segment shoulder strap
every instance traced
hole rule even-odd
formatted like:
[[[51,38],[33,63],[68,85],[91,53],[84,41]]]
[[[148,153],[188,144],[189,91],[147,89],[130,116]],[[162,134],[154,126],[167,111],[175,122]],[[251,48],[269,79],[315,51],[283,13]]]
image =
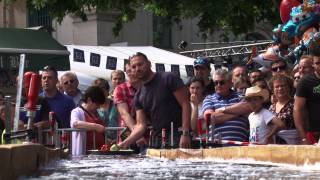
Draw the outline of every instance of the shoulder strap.
[[[83,106],[79,105],[80,108],[92,118],[93,118],[92,114],[87,111]]]

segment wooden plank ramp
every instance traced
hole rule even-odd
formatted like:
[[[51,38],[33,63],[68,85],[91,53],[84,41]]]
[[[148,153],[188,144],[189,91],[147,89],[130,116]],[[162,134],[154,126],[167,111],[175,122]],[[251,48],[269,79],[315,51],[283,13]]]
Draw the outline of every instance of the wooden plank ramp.
[[[252,159],[256,161],[268,162],[285,164],[296,165],[313,165],[320,162],[320,146],[306,145],[254,145],[250,146],[242,146],[224,147],[204,149],[148,149],[147,156],[152,157],[165,158],[174,160],[175,159],[181,159],[196,158],[200,159],[213,158],[217,158],[227,160],[248,159]]]

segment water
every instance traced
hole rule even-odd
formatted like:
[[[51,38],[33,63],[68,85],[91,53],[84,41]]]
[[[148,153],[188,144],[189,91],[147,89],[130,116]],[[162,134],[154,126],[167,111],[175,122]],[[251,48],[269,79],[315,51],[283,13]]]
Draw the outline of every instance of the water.
[[[82,179],[86,180],[95,179],[148,179],[216,179],[226,179],[231,180],[236,179],[247,180],[257,179],[266,180],[272,179],[276,180],[283,179],[320,179],[320,172],[319,168],[311,167],[280,166],[278,165],[256,164],[248,163],[251,161],[233,161],[207,160],[171,160],[155,158],[150,158],[136,155],[134,156],[104,156],[90,155],[85,157],[61,160],[53,164],[43,168],[35,175],[28,177],[22,177],[19,179]]]

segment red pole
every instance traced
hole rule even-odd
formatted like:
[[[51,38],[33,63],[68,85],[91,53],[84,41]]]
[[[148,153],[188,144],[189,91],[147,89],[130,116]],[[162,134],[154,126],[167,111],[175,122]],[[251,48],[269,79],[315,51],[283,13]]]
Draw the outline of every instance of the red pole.
[[[49,118],[50,130],[49,134],[51,137],[54,133],[55,129],[55,124],[54,113],[55,112],[51,111],[49,113]]]
[[[201,139],[202,137],[202,132],[203,134],[202,129],[202,119],[204,118],[199,117],[198,120],[198,135]]]
[[[31,71],[27,72],[24,74],[24,81],[23,79],[24,83],[24,86],[25,96],[28,97],[29,89],[30,85],[31,77],[33,73],[34,72],[29,72]]]
[[[210,118],[211,120],[211,114],[206,114],[205,116],[206,128],[206,132],[205,130],[206,134],[206,143],[208,143],[209,128]]]
[[[166,140],[166,130],[164,127],[162,130],[162,146],[161,144],[162,147],[160,148],[165,148]]]
[[[38,98],[40,85],[40,75],[35,73],[34,73],[31,75],[30,86],[28,93],[28,110],[33,111],[37,110],[36,109],[36,106]]]

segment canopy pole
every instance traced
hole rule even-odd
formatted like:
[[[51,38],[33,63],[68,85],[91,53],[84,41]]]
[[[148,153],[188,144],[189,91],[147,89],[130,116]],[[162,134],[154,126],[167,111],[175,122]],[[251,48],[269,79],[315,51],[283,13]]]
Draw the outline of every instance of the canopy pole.
[[[17,92],[15,108],[14,125],[14,131],[17,131],[18,129],[19,120],[20,108],[21,101],[22,95],[23,77],[24,72],[25,60],[25,54],[21,54],[20,57],[19,72],[18,77],[17,88]]]

